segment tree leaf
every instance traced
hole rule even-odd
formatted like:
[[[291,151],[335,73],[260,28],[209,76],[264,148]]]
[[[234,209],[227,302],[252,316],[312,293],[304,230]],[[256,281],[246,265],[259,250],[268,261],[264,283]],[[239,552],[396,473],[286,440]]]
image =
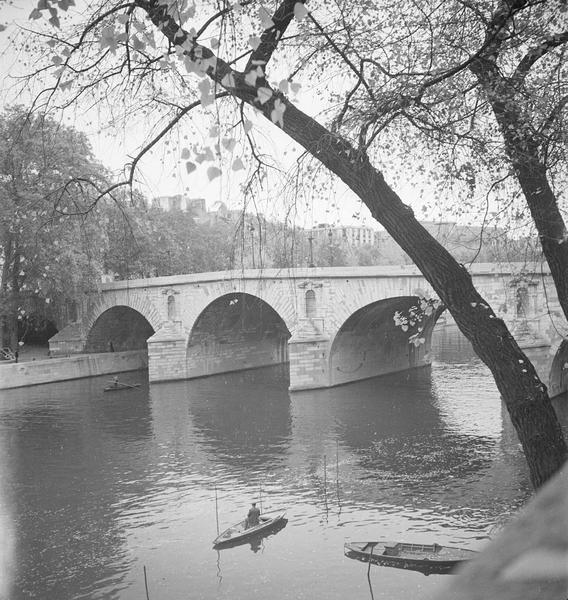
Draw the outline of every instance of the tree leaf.
[[[236,140],[233,138],[223,138],[221,142],[223,146],[227,151],[232,152],[234,149],[236,145]]]
[[[304,19],[308,14],[308,12],[304,4],[300,2],[297,2],[294,6],[294,18],[298,21],[300,21]]]
[[[268,29],[274,26],[274,23],[269,12],[265,7],[261,5],[258,12],[258,16],[261,22],[261,25],[264,30]]]
[[[254,49],[252,50],[256,50],[260,44],[261,41],[259,37],[255,35],[251,35],[248,40],[248,44]]]
[[[257,91],[257,97],[261,105],[262,105],[269,101],[273,94],[272,90],[269,88],[264,87],[260,87]]]
[[[211,181],[216,178],[220,176],[222,173],[221,169],[215,166],[210,166],[207,170],[207,174],[209,181]]]
[[[197,85],[201,93],[200,99],[201,105],[205,107],[214,103],[214,97],[211,91],[211,87],[210,83],[208,79],[204,79]]]

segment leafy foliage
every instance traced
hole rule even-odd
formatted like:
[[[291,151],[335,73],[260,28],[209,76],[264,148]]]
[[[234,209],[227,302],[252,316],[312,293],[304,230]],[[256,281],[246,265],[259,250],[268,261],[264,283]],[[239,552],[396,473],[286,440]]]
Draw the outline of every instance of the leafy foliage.
[[[2,344],[16,346],[17,320],[22,320],[32,311],[57,321],[59,316],[52,307],[56,305],[61,308],[79,297],[82,291],[91,287],[99,274],[99,260],[100,234],[87,217],[92,200],[85,186],[87,180],[103,185],[103,170],[94,160],[85,136],[42,115],[29,115],[21,106],[8,110],[0,119],[0,134],[4,142],[0,150],[0,262],[2,266],[0,286],[0,301],[2,325]]]

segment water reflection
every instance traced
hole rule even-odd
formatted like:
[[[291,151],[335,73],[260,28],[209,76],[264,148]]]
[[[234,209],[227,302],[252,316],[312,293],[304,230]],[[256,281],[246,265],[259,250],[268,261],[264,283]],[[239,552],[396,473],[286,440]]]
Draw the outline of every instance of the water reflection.
[[[120,451],[125,446],[149,438],[147,406],[126,402],[110,409],[102,401],[102,396],[92,380],[66,384],[66,394],[62,397],[58,392],[61,386],[46,386],[15,390],[8,394],[9,411],[3,410],[0,429],[7,451],[9,469],[3,469],[1,487],[11,491],[11,521],[16,530],[14,590],[18,590],[7,598],[41,597],[47,588],[52,598],[72,598],[76,592],[76,575],[78,567],[96,581],[104,580],[110,591],[108,597],[119,597],[130,562],[123,545],[124,531],[115,518],[112,508],[119,498],[115,477],[117,458],[125,461],[132,481],[142,486],[143,467],[132,452],[127,456]],[[92,403],[85,403],[80,400],[85,392],[91,396]]]
[[[288,394],[286,370],[276,368],[149,386],[141,374],[123,375],[127,383],[142,382],[141,389],[103,394],[106,377],[9,391],[0,393],[0,524],[3,540],[13,540],[12,550],[0,553],[4,590],[0,585],[1,600],[64,600],[68,598],[138,600],[145,597],[144,566],[152,598],[291,599],[306,597],[369,598],[370,587],[360,569],[343,558],[345,537],[364,539],[378,537],[478,548],[491,526],[521,505],[529,493],[527,470],[516,437],[487,370],[463,349],[462,357],[454,348],[444,362],[439,355],[432,368],[351,384],[329,390]],[[216,534],[216,489],[221,530],[243,518],[252,500],[262,501],[263,511],[285,509],[289,520],[286,530],[220,554],[210,549]],[[391,572],[381,577],[380,593],[375,587],[375,596],[396,600],[422,597],[434,583]],[[568,422],[567,403],[558,404],[559,415]]]
[[[489,484],[493,490],[496,476],[508,496],[517,485],[516,477],[507,473],[509,467],[496,462],[502,419],[499,397],[495,389],[489,386],[483,399],[476,398],[471,409],[472,397],[489,376],[483,369],[472,369],[462,374],[466,381],[455,375],[455,368],[448,374],[442,367],[435,378],[428,368],[412,372],[364,381],[333,389],[296,393],[292,398],[294,432],[292,453],[295,458],[303,457],[311,473],[319,471],[321,480],[321,457],[326,454],[331,460],[331,476],[334,477],[334,462],[338,462],[336,478],[343,488],[349,488],[348,502],[396,505],[412,502],[414,507],[429,506],[434,502],[448,505],[449,514],[461,503],[465,481],[471,488],[469,504],[479,498],[483,504]],[[465,391],[462,397],[454,392],[444,379],[456,380]],[[341,449],[339,461],[335,460],[334,439]]]
[[[215,378],[215,390],[212,394],[210,379],[186,382],[184,392],[192,422],[204,448],[213,453],[216,461],[231,467],[270,471],[282,462],[290,436],[290,405],[285,366],[271,369],[250,371]]]

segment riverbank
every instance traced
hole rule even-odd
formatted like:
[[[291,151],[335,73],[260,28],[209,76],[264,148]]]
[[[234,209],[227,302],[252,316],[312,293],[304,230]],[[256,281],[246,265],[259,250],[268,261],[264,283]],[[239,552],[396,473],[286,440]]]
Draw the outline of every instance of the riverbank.
[[[26,360],[16,363],[0,364],[0,389],[11,389],[21,387],[116,373],[146,369],[148,365],[147,350],[135,350],[124,352],[73,355],[67,357]]]

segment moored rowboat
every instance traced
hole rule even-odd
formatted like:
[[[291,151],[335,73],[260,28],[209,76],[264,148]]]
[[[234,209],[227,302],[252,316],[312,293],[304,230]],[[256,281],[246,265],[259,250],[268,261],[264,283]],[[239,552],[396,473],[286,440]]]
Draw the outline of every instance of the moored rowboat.
[[[272,517],[261,516],[259,524],[252,527],[246,528],[247,521],[246,519],[230,527],[223,532],[213,541],[213,545],[217,547],[227,545],[246,540],[258,534],[268,532],[273,529],[280,527],[285,524],[285,513],[280,513]]]
[[[437,544],[417,544],[389,541],[367,542],[345,542],[344,551],[346,556],[371,564],[418,571],[426,574],[449,574],[461,563],[474,557],[478,553],[467,549],[444,546]]]

